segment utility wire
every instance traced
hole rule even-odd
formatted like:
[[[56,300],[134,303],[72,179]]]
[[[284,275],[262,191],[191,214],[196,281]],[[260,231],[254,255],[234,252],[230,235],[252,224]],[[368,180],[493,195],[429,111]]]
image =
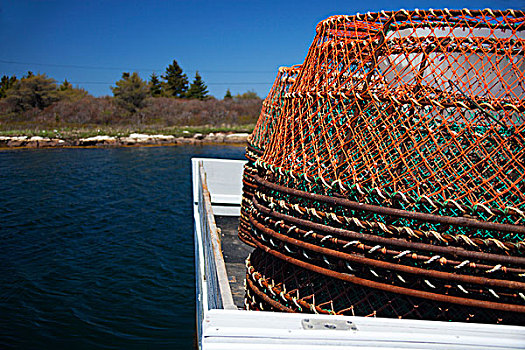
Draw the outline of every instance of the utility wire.
[[[117,67],[81,65],[59,64],[46,63],[30,62],[25,62],[9,60],[0,59],[0,63],[8,64],[27,65],[32,65],[53,67],[62,68],[86,69],[101,70],[108,70],[131,71],[143,71],[160,72],[165,70],[165,68],[161,69],[143,68]],[[246,70],[242,71],[230,70],[202,70],[189,70],[190,72],[197,71],[205,73],[226,73],[233,74],[256,73],[274,73],[274,71],[258,70]]]
[[[260,85],[270,85],[273,83],[265,82],[209,82],[211,83],[205,82],[206,85],[255,85],[253,84]],[[114,82],[99,82],[79,81],[69,81],[70,83],[75,84],[92,84],[107,85],[111,85],[116,83]]]
[[[84,69],[103,70],[139,71],[162,71],[158,69],[142,68],[136,68],[112,67],[81,65],[55,64],[32,62],[25,62],[9,60],[0,59],[0,63],[8,64],[27,65],[33,65],[53,67],[64,68]],[[271,82],[207,82],[206,85],[271,85]],[[227,73],[231,74],[250,73],[268,73],[271,71],[239,71],[217,70],[199,70],[199,72],[212,73]],[[114,82],[85,81],[71,81],[72,84],[104,85],[111,85],[116,83]]]

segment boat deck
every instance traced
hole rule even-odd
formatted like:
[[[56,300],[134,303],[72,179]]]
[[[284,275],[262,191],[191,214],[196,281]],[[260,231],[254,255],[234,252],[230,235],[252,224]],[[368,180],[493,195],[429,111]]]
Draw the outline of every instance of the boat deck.
[[[252,252],[253,248],[245,244],[238,239],[237,234],[239,221],[239,217],[227,216],[215,216],[216,225],[221,231],[221,241],[223,254],[234,303],[239,309],[244,309],[244,295],[245,291],[244,286],[246,271],[245,261],[248,255]]]

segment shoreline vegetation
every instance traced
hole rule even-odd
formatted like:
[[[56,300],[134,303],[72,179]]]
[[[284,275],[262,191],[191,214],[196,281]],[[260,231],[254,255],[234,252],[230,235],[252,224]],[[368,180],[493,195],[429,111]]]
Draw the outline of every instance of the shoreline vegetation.
[[[253,90],[232,95],[229,88],[222,100],[209,95],[202,76],[197,72],[192,84],[174,59],[166,68],[165,74],[158,76],[153,72],[148,81],[141,79],[137,72],[124,72],[111,88],[113,96],[94,97],[85,90],[74,86],[66,80],[61,84],[44,74],[34,74],[30,71],[20,79],[15,76],[3,76],[0,81],[0,148],[102,147],[192,144],[213,143],[244,144],[252,131],[261,111],[262,100]]]

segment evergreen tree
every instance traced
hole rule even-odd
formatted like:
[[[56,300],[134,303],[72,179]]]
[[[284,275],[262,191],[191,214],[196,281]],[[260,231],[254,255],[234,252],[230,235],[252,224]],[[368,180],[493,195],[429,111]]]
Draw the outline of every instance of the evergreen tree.
[[[118,104],[132,113],[133,113],[144,106],[146,97],[149,93],[147,83],[140,78],[137,72],[135,72],[130,75],[130,73],[124,72],[121,79],[116,82],[116,87],[110,87]]]
[[[191,99],[196,99],[203,100],[207,98],[208,93],[207,88],[202,78],[197,71],[193,82],[191,83],[190,87],[187,92],[187,97]]]
[[[188,80],[186,74],[183,73],[182,68],[178,64],[176,60],[173,60],[172,64],[169,65],[166,69],[166,73],[162,77],[165,81],[165,86],[164,91],[167,97],[176,97],[180,98],[185,97],[185,94],[188,88]]]
[[[228,88],[224,97],[225,100],[230,99],[232,99],[232,95],[229,89]]]
[[[7,90],[11,88],[17,81],[17,80],[16,76],[14,76],[10,77],[6,75],[2,76],[2,77],[0,81],[0,98],[4,98],[7,94]]]
[[[58,91],[58,95],[60,99],[60,100],[77,101],[84,97],[88,96],[89,95],[87,91],[83,89],[79,88],[75,88],[66,78],[63,83],[59,86]]]
[[[63,83],[60,85],[59,90],[61,91],[65,91],[69,89],[73,89],[73,87],[71,83],[66,80],[68,79],[65,79]]]
[[[33,108],[43,109],[48,106],[57,101],[59,98],[56,84],[54,79],[48,77],[44,74],[32,75],[28,73],[28,76],[23,78],[19,81],[16,81],[12,87],[6,92],[6,97],[9,104],[14,110],[26,110]]]
[[[157,75],[153,72],[150,77],[149,87],[150,95],[153,97],[160,97],[162,94],[162,86],[160,81]]]

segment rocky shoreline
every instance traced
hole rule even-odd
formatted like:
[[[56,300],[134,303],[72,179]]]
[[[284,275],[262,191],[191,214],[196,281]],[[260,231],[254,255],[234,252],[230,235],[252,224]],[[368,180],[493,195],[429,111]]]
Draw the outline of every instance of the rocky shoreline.
[[[25,136],[0,136],[0,148],[42,148],[65,147],[110,147],[133,146],[164,145],[195,144],[215,143],[238,144],[245,144],[249,135],[248,133],[211,133],[206,135],[198,133],[184,137],[176,137],[172,135],[152,135],[133,133],[128,136],[119,137],[102,135],[85,138],[80,138],[71,140],[56,138],[51,138],[36,136],[31,137]]]

